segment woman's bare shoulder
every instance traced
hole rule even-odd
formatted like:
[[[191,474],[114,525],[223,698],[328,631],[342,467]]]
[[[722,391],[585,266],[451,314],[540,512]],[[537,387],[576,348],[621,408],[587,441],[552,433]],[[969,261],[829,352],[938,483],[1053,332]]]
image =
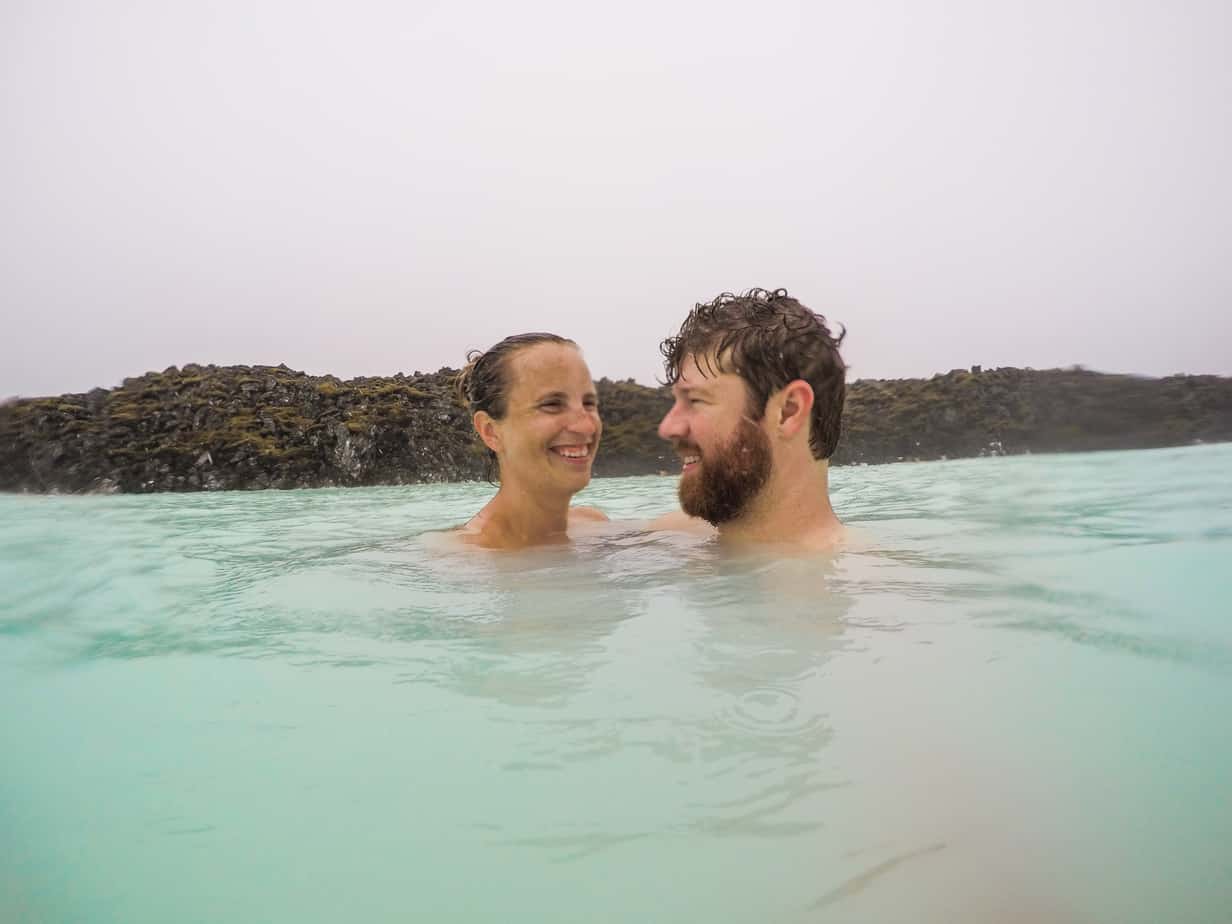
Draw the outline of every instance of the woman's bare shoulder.
[[[609,521],[609,517],[598,508],[576,506],[569,509],[569,518],[570,522],[592,521],[605,522]]]
[[[659,530],[676,531],[703,534],[713,533],[715,528],[702,519],[690,516],[681,510],[675,510],[660,516],[651,521],[649,525],[650,531]]]
[[[473,546],[478,535],[477,531],[469,528],[469,523],[449,528],[429,531],[419,535],[418,542],[422,548],[435,552],[450,552]]]

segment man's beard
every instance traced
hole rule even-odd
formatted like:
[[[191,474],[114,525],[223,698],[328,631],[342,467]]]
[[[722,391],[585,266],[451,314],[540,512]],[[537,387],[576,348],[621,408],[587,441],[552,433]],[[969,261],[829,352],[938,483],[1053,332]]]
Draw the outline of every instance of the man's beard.
[[[751,500],[764,488],[772,469],[771,444],[763,431],[747,418],[743,418],[729,442],[702,456],[698,472],[682,478],[679,487],[679,497],[682,509],[687,514],[701,518],[716,526],[732,521],[743,514]]]

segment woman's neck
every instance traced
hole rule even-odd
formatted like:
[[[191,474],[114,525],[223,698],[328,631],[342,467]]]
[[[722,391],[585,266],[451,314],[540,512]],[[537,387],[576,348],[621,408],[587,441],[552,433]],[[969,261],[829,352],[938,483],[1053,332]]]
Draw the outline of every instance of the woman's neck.
[[[503,547],[525,546],[566,540],[570,495],[545,496],[522,489],[515,484],[502,483],[496,495],[477,515],[473,524],[479,531],[482,543]]]

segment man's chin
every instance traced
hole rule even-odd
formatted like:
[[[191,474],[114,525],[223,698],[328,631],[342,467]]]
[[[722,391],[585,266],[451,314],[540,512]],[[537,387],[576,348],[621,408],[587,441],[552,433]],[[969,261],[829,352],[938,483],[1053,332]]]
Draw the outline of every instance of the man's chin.
[[[681,509],[690,516],[698,517],[717,527],[741,517],[752,499],[761,491],[769,477],[772,465],[770,444],[767,437],[750,422],[739,429],[729,445],[716,450],[711,457],[710,468],[702,458],[687,472],[683,472],[678,487]]]
[[[681,509],[685,513],[690,516],[705,519],[706,507],[697,475],[693,473],[688,476],[682,476],[678,489],[678,497]]]

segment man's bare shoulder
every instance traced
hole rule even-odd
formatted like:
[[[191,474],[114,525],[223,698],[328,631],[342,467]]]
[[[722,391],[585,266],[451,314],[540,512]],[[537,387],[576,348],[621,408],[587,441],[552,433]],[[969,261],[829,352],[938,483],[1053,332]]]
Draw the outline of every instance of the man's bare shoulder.
[[[650,522],[649,530],[658,530],[688,532],[698,534],[711,534],[715,532],[714,527],[702,519],[690,516],[679,509],[660,516]]]

